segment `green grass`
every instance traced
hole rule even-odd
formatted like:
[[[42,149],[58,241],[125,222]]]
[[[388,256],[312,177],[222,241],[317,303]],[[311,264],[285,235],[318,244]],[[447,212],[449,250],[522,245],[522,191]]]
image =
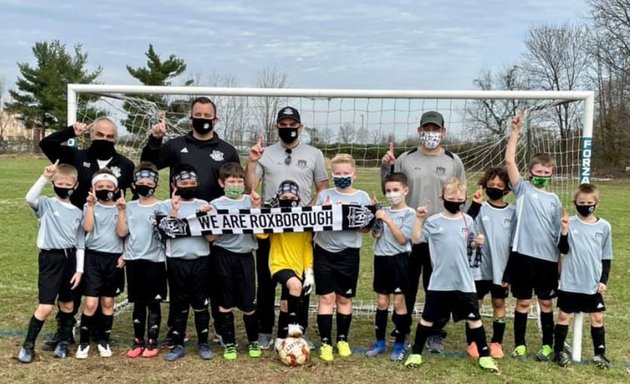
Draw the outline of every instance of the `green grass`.
[[[13,157],[0,156],[0,216],[2,221],[0,236],[0,374],[1,382],[57,382],[98,381],[111,383],[180,381],[185,382],[278,382],[299,383],[322,382],[446,382],[450,383],[491,382],[501,383],[536,382],[628,382],[630,377],[626,371],[630,365],[630,344],[626,342],[630,329],[630,317],[626,314],[630,304],[630,282],[625,278],[630,271],[630,263],[624,256],[630,247],[630,240],[624,234],[630,230],[630,223],[625,219],[630,196],[627,192],[630,182],[608,182],[600,184],[603,200],[598,213],[612,223],[615,256],[606,301],[608,310],[606,320],[608,354],[615,364],[611,370],[602,371],[588,364],[577,364],[563,370],[552,364],[536,363],[531,358],[521,362],[507,359],[500,362],[501,373],[496,375],[484,373],[463,354],[465,342],[462,323],[448,325],[447,356],[424,356],[425,363],[418,370],[405,370],[402,365],[389,362],[387,358],[368,359],[356,353],[349,359],[338,359],[332,364],[325,364],[314,358],[305,366],[294,369],[284,368],[269,351],[258,361],[253,361],[241,353],[235,362],[225,362],[218,356],[209,362],[198,360],[194,344],[189,348],[187,357],[177,362],[168,364],[161,359],[130,361],[124,355],[132,336],[130,311],[123,312],[114,322],[114,358],[102,360],[95,352],[86,362],[70,358],[63,361],[53,358],[51,353],[39,351],[43,337],[38,340],[37,361],[25,367],[15,360],[28,321],[37,305],[37,251],[35,244],[37,225],[35,217],[24,201],[25,194],[47,163],[43,158],[25,156]],[[371,239],[365,235],[357,300],[370,304],[375,297],[371,291],[372,271]],[[351,346],[365,348],[373,342],[373,316],[365,314],[356,314],[351,331]],[[379,191],[379,169],[361,169],[355,185],[371,194]],[[536,324],[530,321],[528,328],[528,343],[534,353],[540,345]],[[583,357],[588,358],[593,354],[587,319],[584,328]],[[511,322],[505,337],[506,350],[512,347]],[[316,322],[312,316],[309,333],[316,337]],[[42,334],[51,333],[53,326],[48,321]],[[237,315],[237,329],[242,340],[242,323]],[[166,198],[166,190],[162,188],[158,196]],[[45,194],[51,194],[53,189],[46,187]],[[219,348],[214,348],[215,354],[220,355]],[[194,335],[194,330],[189,327],[189,334]]]

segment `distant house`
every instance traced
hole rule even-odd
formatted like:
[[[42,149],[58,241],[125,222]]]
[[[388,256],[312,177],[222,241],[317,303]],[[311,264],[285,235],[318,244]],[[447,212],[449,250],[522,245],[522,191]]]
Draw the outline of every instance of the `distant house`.
[[[0,135],[3,140],[9,141],[16,140],[33,140],[33,130],[25,127],[20,114],[12,113],[5,110],[0,110]]]

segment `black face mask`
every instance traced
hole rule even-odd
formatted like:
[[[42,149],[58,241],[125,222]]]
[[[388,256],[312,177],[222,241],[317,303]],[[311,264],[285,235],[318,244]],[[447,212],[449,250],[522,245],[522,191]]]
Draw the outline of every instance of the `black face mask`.
[[[299,200],[293,200],[283,199],[279,199],[278,202],[279,207],[297,207],[299,204]]]
[[[453,214],[458,213],[461,209],[461,208],[464,203],[465,202],[458,202],[444,199],[443,204],[445,209],[449,212]]]
[[[194,198],[197,193],[198,189],[198,187],[178,187],[175,195],[179,195],[183,200],[190,200]]]
[[[501,199],[504,195],[504,190],[497,188],[489,187],[487,188],[486,189],[486,194],[490,200],[497,200]]]
[[[579,214],[583,217],[587,217],[591,215],[592,215],[596,208],[596,205],[579,205],[575,204],[576,209]]]
[[[298,132],[299,128],[279,128],[278,131],[278,135],[281,140],[285,143],[287,144],[291,144],[296,141],[299,135]]]
[[[143,197],[148,197],[153,195],[155,191],[155,189],[156,188],[145,185],[136,185],[135,188],[134,188],[137,194]]]
[[[58,197],[62,199],[66,199],[70,197],[75,189],[73,188],[58,187],[53,185],[53,188],[55,193]]]
[[[88,149],[88,153],[90,157],[95,158],[99,160],[106,160],[112,158],[116,152],[115,151],[113,142],[106,140],[94,140]]]
[[[95,191],[96,198],[101,201],[109,201],[116,200],[118,197],[118,193],[114,191],[108,190],[97,190],[99,191]]]
[[[196,133],[204,135],[212,131],[213,129],[213,120],[211,119],[199,118],[194,118],[193,116],[192,121],[192,126]]]

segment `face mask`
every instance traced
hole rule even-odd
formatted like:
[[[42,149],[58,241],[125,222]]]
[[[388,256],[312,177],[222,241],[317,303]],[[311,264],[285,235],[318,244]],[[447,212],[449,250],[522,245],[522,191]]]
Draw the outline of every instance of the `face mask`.
[[[201,118],[194,118],[193,116],[192,121],[192,126],[195,131],[199,134],[206,134],[213,130],[213,120],[209,119]]]
[[[53,185],[53,188],[56,195],[61,199],[65,199],[69,198],[72,194],[74,190],[73,188],[58,187]]]
[[[241,197],[244,192],[244,186],[242,185],[239,185],[235,186],[225,186],[224,191],[226,197],[233,199],[237,199]]]
[[[299,205],[299,201],[298,200],[280,199],[278,202],[279,207],[296,207]]]
[[[551,177],[549,176],[532,176],[530,181],[533,186],[537,188],[543,188],[549,186],[551,181]]]
[[[402,193],[398,192],[390,192],[385,194],[385,196],[390,203],[392,205],[396,205],[400,204],[403,200],[404,197],[403,197]]]
[[[278,131],[278,135],[281,140],[285,143],[287,144],[291,144],[297,140],[298,136],[298,129],[300,128],[279,128]]]
[[[579,205],[575,204],[576,209],[580,216],[585,217],[592,215],[596,208],[596,205]]]
[[[145,185],[136,185],[135,190],[137,194],[143,197],[148,197],[153,195],[155,191],[155,189],[156,188]]]
[[[453,214],[455,214],[459,212],[464,202],[458,202],[444,199],[443,202],[444,208],[449,212]]]
[[[113,191],[109,190],[97,190],[99,191],[95,191],[96,198],[101,201],[111,201],[115,199],[117,194]]]
[[[93,140],[88,150],[88,155],[93,158],[100,160],[106,160],[111,158],[115,155],[114,143],[110,141],[106,140]]]
[[[190,200],[194,198],[197,192],[198,188],[196,187],[178,187],[175,195],[179,195],[183,200]]]
[[[441,141],[442,137],[441,133],[439,132],[421,132],[420,136],[421,142],[424,146],[425,148],[430,149],[434,149],[438,147]]]
[[[333,176],[334,186],[340,189],[344,189],[350,187],[352,184],[352,176]]]
[[[489,187],[487,188],[486,189],[486,194],[490,200],[497,200],[501,199],[504,195],[504,190],[497,188]]]

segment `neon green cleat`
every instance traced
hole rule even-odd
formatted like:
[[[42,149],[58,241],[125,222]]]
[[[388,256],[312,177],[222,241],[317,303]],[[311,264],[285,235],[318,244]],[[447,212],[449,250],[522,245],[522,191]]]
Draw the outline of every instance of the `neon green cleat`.
[[[337,342],[337,348],[338,352],[341,357],[348,357],[352,355],[352,352],[348,342],[346,341],[341,341]]]
[[[237,352],[236,348],[234,344],[226,344],[224,349],[223,358],[226,360],[235,360],[237,357]]]
[[[256,341],[255,341],[248,344],[248,353],[249,357],[254,358],[258,358],[262,356],[262,350],[258,342]]]
[[[331,362],[334,360],[333,353],[333,349],[331,345],[325,343],[320,346],[320,359],[321,359],[326,362]]]
[[[488,371],[494,372],[498,372],[499,370],[498,366],[496,362],[492,357],[488,356],[483,356],[485,357],[480,357],[478,363],[481,368]]]
[[[522,358],[526,356],[527,350],[526,346],[524,345],[519,345],[515,347],[511,354],[511,357],[516,358]]]
[[[543,345],[535,357],[537,361],[550,361],[553,355],[553,349],[548,345]]]
[[[422,356],[419,354],[410,354],[404,364],[405,367],[412,368],[419,367],[422,363]]]

